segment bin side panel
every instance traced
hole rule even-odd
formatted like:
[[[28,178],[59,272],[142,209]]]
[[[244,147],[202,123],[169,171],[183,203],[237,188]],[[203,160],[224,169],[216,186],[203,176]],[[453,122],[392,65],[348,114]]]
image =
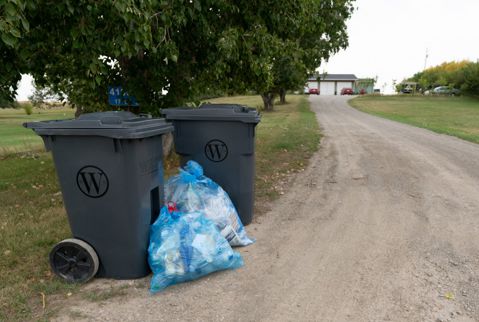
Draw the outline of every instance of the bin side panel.
[[[144,277],[150,272],[147,261],[147,250],[149,238],[149,227],[151,220],[151,190],[162,185],[162,153],[160,136],[137,140],[117,140],[100,137],[58,136],[53,140],[52,151],[73,236],[89,243],[97,251],[100,261],[99,276],[123,279]]]
[[[255,159],[254,150],[254,130],[255,124],[250,124],[239,122],[185,121],[174,121],[175,131],[175,149],[180,156],[182,166],[191,159],[203,166],[205,175],[217,182],[229,195],[238,211],[243,224],[247,225],[251,222],[253,217],[254,195]]]

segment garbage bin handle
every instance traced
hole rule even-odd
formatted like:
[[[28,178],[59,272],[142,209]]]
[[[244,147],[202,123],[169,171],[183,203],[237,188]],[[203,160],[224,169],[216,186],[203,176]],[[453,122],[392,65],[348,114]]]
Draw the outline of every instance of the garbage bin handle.
[[[101,117],[100,122],[103,124],[120,124],[122,123],[122,119],[120,117],[116,116],[107,116],[102,118]]]
[[[227,108],[233,109],[235,112],[246,113],[250,112],[252,109],[244,105],[236,104],[204,104],[199,106],[199,109],[212,109],[221,110]]]

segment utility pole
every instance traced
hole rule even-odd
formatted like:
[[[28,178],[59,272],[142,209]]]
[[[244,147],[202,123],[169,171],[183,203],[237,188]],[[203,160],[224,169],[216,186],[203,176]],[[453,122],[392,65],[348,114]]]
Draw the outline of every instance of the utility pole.
[[[425,70],[427,66],[428,54],[428,48],[426,48],[425,60],[424,65],[424,69],[422,70]]]

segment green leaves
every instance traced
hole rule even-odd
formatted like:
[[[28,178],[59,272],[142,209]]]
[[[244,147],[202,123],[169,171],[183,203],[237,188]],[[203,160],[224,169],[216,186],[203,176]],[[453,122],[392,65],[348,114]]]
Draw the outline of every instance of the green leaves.
[[[30,28],[29,23],[24,14],[25,6],[25,1],[15,0],[6,0],[0,3],[0,37],[4,44],[5,44],[9,47],[14,48],[18,42],[18,38],[21,38],[24,32],[28,32]]]
[[[30,27],[29,23],[26,19],[25,17],[22,17],[21,21],[23,29],[27,32],[29,31]]]
[[[22,10],[20,7],[19,9],[17,4],[16,6],[16,2],[18,1],[6,1],[3,6],[3,10],[7,16],[13,17],[14,16],[17,14],[17,10]]]
[[[70,0],[66,0],[65,2],[67,9],[70,14],[74,14],[74,10],[75,10],[73,5],[72,4]]]
[[[465,60],[459,61],[445,62],[439,65],[428,68],[415,74],[412,78],[408,79],[419,83],[420,87],[424,89],[430,89],[439,86],[451,86],[456,88],[460,88],[465,81],[464,76],[468,66],[474,64],[469,61]]]
[[[304,79],[308,71],[315,70],[321,59],[347,45],[347,37],[344,21],[350,16],[352,0],[284,0],[280,3],[272,0],[258,1],[190,0],[186,1],[130,0],[101,1],[81,0],[57,0],[53,6],[51,0],[4,0],[0,5],[0,51],[8,52],[10,60],[0,68],[0,88],[9,88],[22,72],[31,73],[38,82],[68,96],[72,103],[86,108],[107,109],[107,85],[121,86],[139,100],[142,110],[157,113],[160,107],[167,107],[194,100],[210,92],[275,91],[280,88],[298,86]]]
[[[16,39],[13,37],[11,32],[9,33],[3,33],[1,36],[2,41],[7,45],[10,47],[14,47],[16,43]]]

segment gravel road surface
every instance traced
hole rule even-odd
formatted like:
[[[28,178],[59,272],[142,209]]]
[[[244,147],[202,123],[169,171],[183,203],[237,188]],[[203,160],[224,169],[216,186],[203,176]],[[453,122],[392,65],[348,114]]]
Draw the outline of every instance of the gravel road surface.
[[[479,145],[368,115],[349,107],[346,97],[319,96],[309,98],[325,135],[320,150],[312,159],[308,168],[294,179],[288,192],[272,205],[272,210],[247,227],[248,232],[258,240],[256,244],[240,249],[246,266],[236,271],[220,272],[194,282],[175,286],[153,296],[148,293],[149,278],[137,281],[119,281],[96,280],[85,288],[111,292],[111,299],[97,301],[74,295],[65,302],[57,320],[141,321],[479,321]]]

